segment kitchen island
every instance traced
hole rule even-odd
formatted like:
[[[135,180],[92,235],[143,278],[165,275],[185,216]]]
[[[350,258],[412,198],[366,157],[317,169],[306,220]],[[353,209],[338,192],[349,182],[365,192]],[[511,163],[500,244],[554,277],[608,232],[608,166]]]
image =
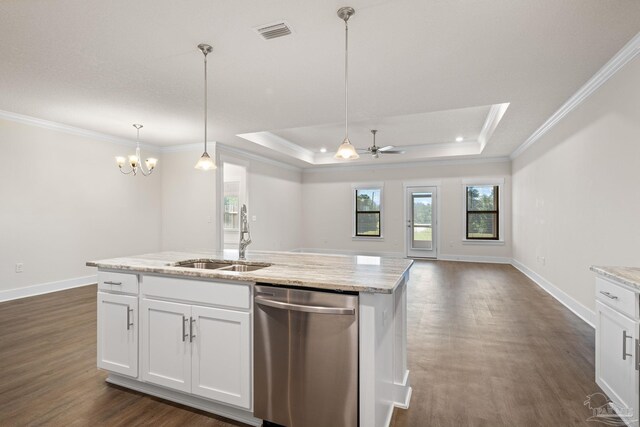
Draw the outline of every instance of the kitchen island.
[[[406,358],[406,286],[413,261],[400,258],[253,251],[247,254],[247,260],[239,261],[235,251],[215,252],[165,252],[87,262],[98,270],[98,367],[109,371],[108,382],[133,389],[254,425],[260,425],[263,419],[255,416],[254,356],[257,339],[254,335],[259,299],[256,293],[257,286],[274,286],[287,290],[322,291],[322,294],[336,293],[355,296],[357,301],[355,312],[357,335],[355,373],[357,414],[355,418],[360,426],[385,426],[389,424],[394,407],[408,408],[411,393]],[[323,402],[306,402],[314,405],[322,412]],[[275,393],[266,400],[282,398]]]

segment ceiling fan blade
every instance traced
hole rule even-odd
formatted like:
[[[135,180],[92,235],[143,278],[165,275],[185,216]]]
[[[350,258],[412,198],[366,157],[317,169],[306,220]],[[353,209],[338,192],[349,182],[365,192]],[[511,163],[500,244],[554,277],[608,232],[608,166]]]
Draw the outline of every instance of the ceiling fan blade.
[[[370,151],[369,149],[359,148],[355,150],[358,152],[361,153],[369,153]]]
[[[383,152],[385,154],[403,154],[406,152],[402,150],[388,150]]]
[[[386,152],[394,148],[395,147],[391,145],[387,145],[389,146],[386,146],[378,148],[378,151],[382,152]]]

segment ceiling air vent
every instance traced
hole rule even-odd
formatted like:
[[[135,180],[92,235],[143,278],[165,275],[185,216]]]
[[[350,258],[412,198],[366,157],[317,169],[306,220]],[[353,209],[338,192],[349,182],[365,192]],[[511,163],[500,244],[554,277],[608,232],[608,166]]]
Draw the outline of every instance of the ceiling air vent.
[[[278,22],[260,26],[253,29],[265,40],[268,40],[289,35],[292,34],[292,30],[290,26],[284,21],[280,21]]]

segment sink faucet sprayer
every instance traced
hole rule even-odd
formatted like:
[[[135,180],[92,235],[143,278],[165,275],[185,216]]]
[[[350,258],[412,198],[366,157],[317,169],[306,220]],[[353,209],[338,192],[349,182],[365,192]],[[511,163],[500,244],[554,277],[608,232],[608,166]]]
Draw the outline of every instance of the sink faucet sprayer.
[[[239,254],[239,260],[245,260],[246,258],[245,256],[246,248],[251,242],[251,238],[249,229],[247,209],[246,204],[243,204],[241,209],[240,216],[241,223],[240,224],[240,231]]]

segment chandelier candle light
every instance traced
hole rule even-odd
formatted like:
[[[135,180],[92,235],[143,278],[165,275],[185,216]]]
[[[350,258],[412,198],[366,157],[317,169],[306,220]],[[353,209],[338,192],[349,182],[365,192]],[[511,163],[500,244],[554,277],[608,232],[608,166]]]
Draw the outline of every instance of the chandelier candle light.
[[[212,170],[218,168],[207,152],[207,56],[212,50],[212,46],[203,43],[198,45],[198,49],[204,54],[204,151],[197,163],[196,162],[195,168],[201,170]]]
[[[119,156],[115,158],[121,173],[137,175],[138,170],[144,177],[150,175],[156,167],[158,160],[155,158],[147,158],[145,161],[147,172],[141,165],[140,149],[139,140],[139,133],[143,125],[139,124],[133,124],[137,131],[136,144],[136,154],[128,156],[128,162],[131,168],[129,171],[125,171],[123,168],[127,162],[127,158]]]
[[[355,10],[350,7],[342,7],[337,11],[337,15],[344,21],[345,25],[345,136],[344,140],[338,149],[334,157],[337,159],[354,160],[359,158],[355,148],[350,142],[348,136],[348,21],[351,16],[355,14]]]

